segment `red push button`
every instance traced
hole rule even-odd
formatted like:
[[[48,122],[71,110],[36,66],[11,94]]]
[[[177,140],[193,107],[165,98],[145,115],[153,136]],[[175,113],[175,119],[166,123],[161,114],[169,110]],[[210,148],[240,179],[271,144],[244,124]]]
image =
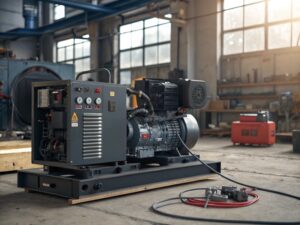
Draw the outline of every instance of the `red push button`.
[[[101,94],[101,89],[100,88],[96,88],[95,91],[95,93],[99,94],[100,92]]]

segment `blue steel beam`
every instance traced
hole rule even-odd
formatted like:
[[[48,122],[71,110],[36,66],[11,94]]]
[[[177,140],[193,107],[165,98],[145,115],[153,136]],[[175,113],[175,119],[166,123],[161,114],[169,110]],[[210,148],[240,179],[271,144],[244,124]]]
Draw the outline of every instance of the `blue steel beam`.
[[[60,20],[56,22],[42,27],[38,29],[43,33],[53,32],[59,30],[72,27],[80,24],[84,24],[87,21],[91,21],[103,19],[110,16],[118,15],[131,10],[142,7],[143,6],[150,2],[157,1],[155,0],[121,0],[123,1],[118,1],[113,3],[107,4],[107,8],[108,7],[114,10],[114,13],[94,13],[96,12],[88,13],[83,13],[66,19]]]
[[[43,34],[41,32],[36,30],[37,29],[30,29],[19,28],[6,32],[0,32],[0,39],[15,39],[19,37],[25,37],[38,36]]]
[[[100,12],[88,12],[73,16],[69,18],[60,20],[48,25],[43,26],[36,29],[17,29],[10,31],[2,33],[0,31],[0,39],[14,39],[19,38],[25,36],[37,36],[41,35],[45,33],[49,33],[64,29],[73,27],[77,25],[83,24],[87,21],[91,21],[103,19],[108,17],[118,15],[128,11],[136,9],[142,7],[147,4],[151,2],[158,1],[156,0],[121,0],[113,2],[103,5],[103,6],[112,10],[112,12],[108,13],[104,12],[98,13]],[[12,34],[9,33],[12,32]]]
[[[69,7],[78,9],[87,11],[104,12],[108,13],[112,12],[112,10],[102,5],[97,5],[86,2],[75,1],[71,0],[39,0],[37,1],[45,2],[62,5]]]

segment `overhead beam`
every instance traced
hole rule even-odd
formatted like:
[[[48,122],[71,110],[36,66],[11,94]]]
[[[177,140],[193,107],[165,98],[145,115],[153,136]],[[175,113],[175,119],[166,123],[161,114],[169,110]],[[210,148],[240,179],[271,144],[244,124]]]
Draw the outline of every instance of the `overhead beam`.
[[[39,0],[37,1],[45,2],[62,5],[69,7],[86,11],[90,11],[101,12],[109,13],[113,12],[113,10],[104,6],[92,4],[87,2],[83,2],[71,0]]]
[[[135,9],[143,6],[151,2],[158,1],[156,0],[120,0],[115,2],[104,5],[109,8],[113,9],[114,13],[98,13],[96,12],[84,13],[70,17],[70,18],[63,19],[48,25],[38,28],[39,31],[43,33],[47,33],[52,32],[63,29],[68,28],[74,27],[74,26],[86,23],[88,21],[100,20],[101,19],[106,18],[109,16],[113,16],[121,14],[127,11]]]
[[[159,1],[157,0],[121,0],[106,4],[103,6],[113,10],[109,13],[101,12],[86,12],[67,18],[59,20],[51,24],[46,25],[35,29],[26,29],[20,28],[5,32],[0,32],[0,39],[14,39],[21,38],[25,36],[39,36],[46,33],[49,33],[64,29],[71,28],[75,26],[83,24],[89,21],[100,20],[112,16],[119,15],[128,11],[136,9],[142,7],[151,2]],[[51,1],[49,0],[42,0],[45,1]]]

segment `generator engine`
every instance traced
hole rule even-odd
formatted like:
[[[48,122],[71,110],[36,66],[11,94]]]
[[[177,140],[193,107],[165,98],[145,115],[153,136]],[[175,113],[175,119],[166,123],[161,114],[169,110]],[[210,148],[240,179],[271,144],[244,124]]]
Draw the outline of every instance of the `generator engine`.
[[[206,104],[208,92],[205,81],[189,80],[169,80],[145,79],[137,82],[134,89],[121,85],[108,83],[81,81],[50,81],[33,83],[32,90],[32,129],[32,163],[44,165],[44,169],[18,171],[18,186],[36,191],[75,199],[116,190],[140,187],[150,184],[173,181],[177,179],[185,179],[213,173],[203,164],[198,162],[197,158],[186,149],[194,146],[199,136],[199,129],[197,121],[192,115],[187,113],[187,109],[199,109]],[[126,102],[129,96],[137,98],[137,107],[128,109]],[[217,171],[222,171],[220,162],[207,161],[206,163]]]
[[[128,112],[127,145],[128,150],[127,154],[132,158],[141,159],[166,156],[179,155],[187,155],[188,153],[185,148],[180,139],[181,138],[190,149],[197,143],[199,135],[199,128],[196,119],[190,114],[185,113],[187,108],[192,108],[194,109],[203,107],[207,101],[207,87],[204,81],[182,79],[173,80],[145,79],[136,81],[135,88],[128,93],[138,95],[138,108]]]
[[[126,110],[126,87],[120,85],[92,82],[69,81],[47,82],[34,84],[33,89],[34,106],[33,111],[33,134],[34,162],[46,165],[73,166],[80,166],[120,162],[157,162],[157,159],[175,156],[188,155],[188,152],[182,142],[191,149],[196,143],[199,136],[199,128],[196,119],[190,114],[186,114],[187,107],[194,108],[205,105],[207,98],[206,84],[202,81],[180,80],[173,81],[165,80],[154,80],[146,79],[137,82],[135,89],[127,89],[127,95],[136,95],[138,99],[138,108]]]
[[[179,139],[178,135],[184,140],[186,145],[191,148],[195,145],[198,139],[199,135],[199,131],[198,124],[196,120],[191,114],[187,114],[180,118],[167,119],[163,117],[160,117],[149,120],[149,118],[141,117],[134,118],[129,120],[128,127],[128,143],[129,155],[139,158],[144,158],[153,157],[162,153],[170,151],[175,150],[184,155],[188,153],[187,152]]]

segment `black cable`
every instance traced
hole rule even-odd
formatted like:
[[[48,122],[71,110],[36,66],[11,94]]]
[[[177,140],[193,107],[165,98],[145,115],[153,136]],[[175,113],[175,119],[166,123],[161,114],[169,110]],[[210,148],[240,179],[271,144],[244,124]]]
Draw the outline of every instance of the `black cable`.
[[[186,216],[175,214],[169,213],[159,210],[159,208],[160,208],[176,204],[180,204],[178,201],[177,203],[171,202],[170,204],[170,201],[177,200],[179,200],[179,197],[175,197],[177,198],[172,198],[166,199],[157,203],[153,204],[151,208],[152,211],[158,214],[170,217],[177,219],[182,219],[187,220],[198,221],[209,222],[220,223],[241,224],[245,224],[270,225],[299,225],[300,221],[296,222],[285,222],[279,221],[281,222],[271,221],[265,221],[245,220],[233,220],[215,219],[200,217]]]
[[[259,190],[267,192],[273,193],[291,198],[293,198],[297,200],[300,200],[300,196],[297,196],[282,192],[274,190],[258,187],[240,182],[228,177],[217,171],[213,168],[211,167],[203,161],[188,148],[180,136],[181,135],[178,135],[179,139],[183,145],[191,155],[193,155],[197,160],[208,168],[213,172],[218,175],[232,182],[242,186],[248,187]]]
[[[136,109],[132,112],[129,113],[128,117],[131,118],[135,117],[136,115],[140,114],[144,116],[146,116],[150,113],[149,112],[147,109],[143,108],[138,108]]]
[[[156,213],[162,215],[178,219],[182,219],[195,221],[216,222],[221,223],[244,224],[262,224],[285,225],[300,224],[300,221],[290,222],[265,221],[245,220],[233,220],[215,219],[198,217],[186,216],[175,214],[165,212],[159,209],[170,205],[177,204],[169,201],[179,200],[185,204],[184,198],[182,196],[183,193],[194,190],[201,190],[201,188],[196,188],[194,189],[190,189],[180,193],[178,197],[166,199],[153,204],[151,207],[151,210]],[[214,173],[220,176],[225,179],[230,181],[236,184],[267,192],[295,199],[300,201],[300,197],[286,193],[274,190],[259,187],[255,187],[255,186],[242,183],[228,177],[217,171],[211,167],[203,161],[188,148],[178,133],[177,135],[181,142],[188,152],[193,156],[201,163],[204,165]],[[181,202],[176,202],[179,203]]]

